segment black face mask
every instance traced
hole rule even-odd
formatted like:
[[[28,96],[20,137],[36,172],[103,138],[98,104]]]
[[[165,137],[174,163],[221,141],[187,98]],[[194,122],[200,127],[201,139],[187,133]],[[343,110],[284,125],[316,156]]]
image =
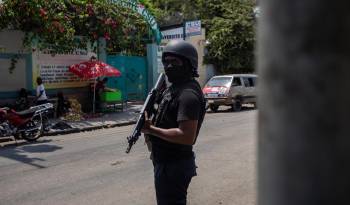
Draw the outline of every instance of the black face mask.
[[[185,67],[183,66],[167,66],[169,67],[165,67],[165,73],[167,77],[169,82],[175,84],[177,84],[185,82],[191,79],[191,76],[189,72],[185,72],[187,71]]]

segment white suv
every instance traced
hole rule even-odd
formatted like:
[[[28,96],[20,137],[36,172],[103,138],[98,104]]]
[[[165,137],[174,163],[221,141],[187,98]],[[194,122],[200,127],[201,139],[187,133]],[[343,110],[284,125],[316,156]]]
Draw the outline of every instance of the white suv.
[[[256,105],[256,89],[257,75],[251,74],[233,74],[229,75],[221,75],[212,77],[207,83],[203,89],[203,92],[206,99],[209,107],[212,111],[216,112],[220,105],[224,105],[231,106],[234,111],[240,111],[243,103],[244,104],[250,103]]]

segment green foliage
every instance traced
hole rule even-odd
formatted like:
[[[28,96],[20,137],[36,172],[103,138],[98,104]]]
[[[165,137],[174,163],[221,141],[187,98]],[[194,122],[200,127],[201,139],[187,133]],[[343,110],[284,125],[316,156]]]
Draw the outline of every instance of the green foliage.
[[[89,44],[93,44],[98,38],[103,37],[107,40],[108,52],[122,52],[129,55],[145,55],[145,44],[149,37],[149,32],[148,27],[143,17],[127,8],[122,7],[108,0],[30,0],[26,1],[18,0],[4,0],[2,5],[0,5],[0,29],[8,28],[21,30],[25,32],[24,46],[31,48],[34,41],[38,49],[49,49],[54,53],[63,53],[71,51],[77,48],[87,48]],[[153,8],[148,0],[143,0],[147,7]],[[76,36],[82,36],[82,38],[76,38]]]
[[[219,7],[213,4],[213,8],[220,12],[216,14],[214,13],[209,14],[210,19],[206,19],[208,30],[207,38],[210,43],[208,46],[208,53],[205,58],[205,62],[215,64],[220,72],[225,73],[253,72],[254,62],[255,27],[255,21],[253,13],[254,3],[251,1],[231,0],[231,1],[224,3]]]
[[[152,0],[154,6],[158,8],[162,13],[157,16],[161,25],[179,24],[187,20],[201,19],[203,25],[206,29],[207,40],[211,43],[207,46],[208,52],[205,58],[205,62],[214,64],[218,68],[218,72],[225,73],[253,72],[254,62],[255,27],[255,21],[253,13],[253,9],[255,5],[255,0],[196,0],[192,1],[180,0]]]
[[[192,1],[184,0],[152,0],[153,5],[158,9],[158,15],[156,15],[159,25],[163,26],[165,25],[180,24],[184,21],[189,20],[194,20],[199,18],[199,0],[190,0]]]

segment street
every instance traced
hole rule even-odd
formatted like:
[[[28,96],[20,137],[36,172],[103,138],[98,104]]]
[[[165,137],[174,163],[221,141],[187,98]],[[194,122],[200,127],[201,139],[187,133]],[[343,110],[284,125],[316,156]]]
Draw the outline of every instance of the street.
[[[127,146],[126,138],[131,132],[133,125],[73,134],[40,138],[37,143],[30,144],[23,142],[18,145],[7,145],[0,148],[0,205],[37,205],[41,204],[60,205],[75,205],[79,204],[90,205],[152,205],[156,203],[153,181],[153,169],[147,149],[142,138],[136,143],[129,154],[124,154]],[[256,120],[258,111],[249,109],[238,112],[233,112],[226,110],[222,110],[217,113],[207,113],[194,149],[197,157],[198,176],[194,177],[189,187],[188,204],[193,205],[212,205],[216,204],[233,205],[256,205],[256,175],[255,171],[256,157]]]

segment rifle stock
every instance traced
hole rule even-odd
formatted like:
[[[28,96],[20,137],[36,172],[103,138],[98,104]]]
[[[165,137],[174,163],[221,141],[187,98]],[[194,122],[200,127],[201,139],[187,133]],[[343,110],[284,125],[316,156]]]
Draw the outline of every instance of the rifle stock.
[[[166,84],[165,79],[165,74],[161,73],[155,85],[150,92],[147,97],[142,108],[139,116],[135,126],[132,133],[129,137],[127,137],[128,142],[128,146],[125,153],[129,153],[132,147],[136,142],[141,134],[141,130],[145,122],[145,112],[149,113],[149,118],[151,113],[151,112],[154,107],[155,102],[158,96],[161,94],[162,90]]]

